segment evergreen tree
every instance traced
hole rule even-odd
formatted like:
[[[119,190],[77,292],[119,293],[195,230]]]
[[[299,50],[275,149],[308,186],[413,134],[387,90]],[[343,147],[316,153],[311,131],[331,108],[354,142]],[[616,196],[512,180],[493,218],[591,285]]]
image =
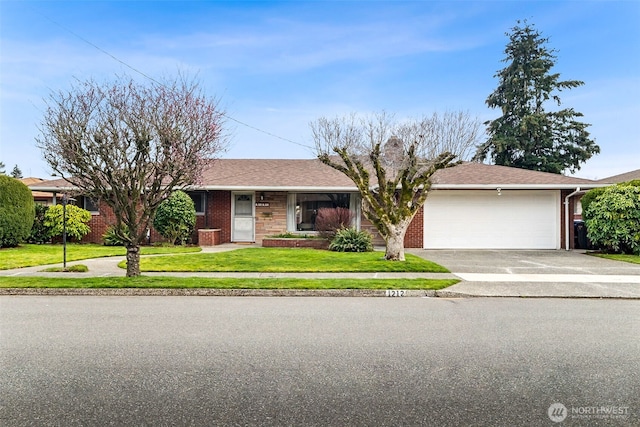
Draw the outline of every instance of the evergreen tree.
[[[2,175],[6,174],[5,169],[5,165],[4,163],[0,161],[0,175]]]
[[[485,101],[490,108],[500,108],[502,116],[494,120],[487,121],[489,139],[477,148],[476,160],[483,160],[488,157],[496,164],[546,172],[561,173],[566,170],[573,172],[579,169],[581,164],[600,151],[586,129],[590,125],[577,120],[582,114],[570,108],[553,111],[544,110],[553,103],[561,104],[557,92],[582,86],[585,82],[577,80],[560,81],[560,73],[550,73],[556,61],[555,50],[547,48],[548,38],[542,37],[539,31],[525,21],[523,28],[520,21],[508,34],[510,40],[505,49],[506,58],[502,61],[509,64],[494,76],[499,78],[499,86]]]
[[[11,173],[11,176],[16,179],[22,179],[23,177],[22,172],[18,166],[19,165],[15,165]]]

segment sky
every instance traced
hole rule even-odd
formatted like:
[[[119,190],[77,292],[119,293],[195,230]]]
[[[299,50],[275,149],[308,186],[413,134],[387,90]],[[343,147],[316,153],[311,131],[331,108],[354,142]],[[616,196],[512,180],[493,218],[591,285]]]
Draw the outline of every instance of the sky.
[[[415,118],[435,112],[465,111],[482,122],[497,118],[500,112],[486,107],[485,99],[497,86],[496,72],[504,67],[504,49],[508,41],[507,32],[521,20],[527,20],[549,39],[548,47],[556,50],[557,62],[552,71],[560,73],[561,80],[583,80],[584,86],[560,93],[563,107],[580,111],[602,153],[585,162],[575,176],[596,180],[640,168],[640,1],[633,1],[202,1],[0,1],[0,158],[8,174],[16,164],[25,176],[48,178],[53,174],[35,143],[49,94],[70,88],[75,79],[107,81],[123,73],[136,79],[170,79],[181,73],[196,77],[209,97],[216,98],[230,119],[226,122],[230,145],[222,158],[314,158],[309,122],[324,116],[331,118],[355,113],[390,112],[399,117]]]

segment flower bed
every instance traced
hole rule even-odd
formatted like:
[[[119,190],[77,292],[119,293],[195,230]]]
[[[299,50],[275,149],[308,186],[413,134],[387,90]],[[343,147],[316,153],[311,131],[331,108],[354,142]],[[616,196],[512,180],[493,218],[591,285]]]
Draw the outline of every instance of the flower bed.
[[[320,238],[289,238],[271,237],[267,237],[262,240],[262,247],[279,247],[294,248],[298,247],[303,248],[326,249],[328,248],[329,243],[326,239]]]

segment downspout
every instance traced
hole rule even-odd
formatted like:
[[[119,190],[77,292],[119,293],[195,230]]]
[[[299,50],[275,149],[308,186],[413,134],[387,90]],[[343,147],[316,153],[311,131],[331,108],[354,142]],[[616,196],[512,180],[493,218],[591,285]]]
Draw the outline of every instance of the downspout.
[[[577,187],[576,190],[565,197],[564,205],[565,209],[565,248],[568,252],[570,249],[570,245],[569,241],[570,233],[569,228],[570,224],[569,217],[569,199],[575,195],[581,192],[580,187]]]

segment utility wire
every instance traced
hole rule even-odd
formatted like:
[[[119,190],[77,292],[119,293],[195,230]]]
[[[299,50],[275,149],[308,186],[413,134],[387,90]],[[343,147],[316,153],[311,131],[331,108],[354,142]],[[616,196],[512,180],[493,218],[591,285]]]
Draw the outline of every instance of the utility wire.
[[[108,56],[117,62],[146,78],[159,85],[165,87],[163,83],[125,62],[99,46],[77,33],[46,15],[36,10],[36,12],[51,22],[104,54]],[[222,111],[221,115],[241,125],[261,133],[314,151],[314,148],[308,145],[300,143],[254,126],[235,118]]]

